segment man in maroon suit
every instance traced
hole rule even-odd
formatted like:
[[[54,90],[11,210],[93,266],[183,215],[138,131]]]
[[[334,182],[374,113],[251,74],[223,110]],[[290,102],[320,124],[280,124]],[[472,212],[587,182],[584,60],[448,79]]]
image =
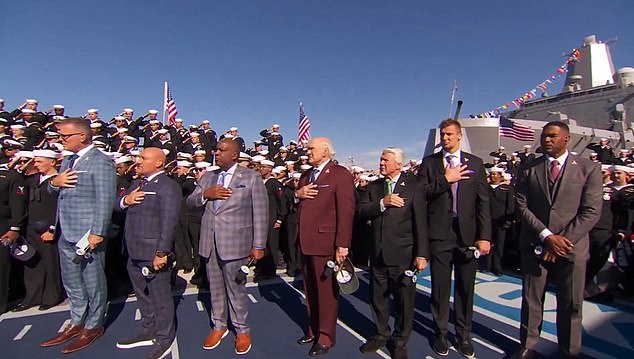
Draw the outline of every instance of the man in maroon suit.
[[[351,240],[355,202],[353,178],[347,169],[332,161],[334,152],[331,141],[326,138],[315,138],[309,142],[307,149],[309,162],[314,168],[304,172],[299,182],[296,196],[299,201],[298,212],[298,236],[302,255],[303,271],[309,321],[308,333],[297,341],[301,345],[313,343],[308,355],[319,356],[327,354],[329,349],[335,345],[336,326],[338,311],[339,289],[334,275],[327,277],[322,275],[327,262],[333,259],[342,264],[347,255]]]

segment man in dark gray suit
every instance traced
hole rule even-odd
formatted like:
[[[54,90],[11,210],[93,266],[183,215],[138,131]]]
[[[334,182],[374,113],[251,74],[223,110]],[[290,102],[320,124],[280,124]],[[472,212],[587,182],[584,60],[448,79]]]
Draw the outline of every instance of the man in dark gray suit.
[[[133,338],[117,342],[117,348],[125,349],[148,345],[153,347],[145,358],[158,359],[165,357],[170,351],[175,337],[175,328],[174,305],[171,293],[171,270],[168,258],[174,247],[174,235],[179,222],[182,200],[182,193],[179,185],[164,172],[166,157],[160,148],[145,148],[137,161],[136,172],[142,178],[132,183],[128,192],[119,199],[119,208],[127,211],[125,227],[125,242],[129,257],[127,268],[137,299],[141,314],[141,331]],[[144,276],[141,269],[145,266],[152,269],[154,275]]]
[[[257,261],[263,257],[268,233],[268,195],[260,174],[254,171],[237,165],[240,150],[237,142],[230,139],[224,139],[217,144],[216,163],[220,169],[203,175],[194,191],[187,199],[187,204],[191,207],[205,207],[202,221],[199,248],[199,254],[205,258],[211,294],[211,314],[214,327],[206,339],[203,348],[208,350],[216,348],[228,333],[227,327],[229,316],[236,331],[235,350],[236,354],[245,354],[251,349],[250,329],[246,322],[248,310],[248,301],[244,283],[238,284],[235,279],[240,267],[247,264],[250,258]]]
[[[573,358],[580,356],[582,337],[582,309],[586,262],[589,255],[589,232],[599,219],[602,205],[602,186],[600,165],[589,160],[568,152],[567,146],[570,139],[568,125],[555,121],[545,125],[541,137],[541,145],[544,155],[531,163],[519,172],[516,187],[516,195],[518,211],[522,224],[519,242],[523,280],[520,338],[521,346],[511,358],[533,358],[534,348],[539,339],[542,322],[544,293],[548,278],[554,284],[557,298],[557,331],[560,357]],[[543,248],[541,256],[536,249]]]
[[[104,240],[116,198],[116,176],[112,160],[102,153],[92,144],[90,127],[87,121],[81,118],[68,118],[61,123],[59,133],[65,149],[74,153],[63,160],[58,175],[49,182],[49,191],[58,196],[57,221],[55,232],[58,242],[62,280],[69,299],[71,319],[70,324],[57,336],[41,344],[42,348],[61,344],[71,339],[77,338],[63,349],[61,353],[70,353],[83,349],[91,344],[105,332],[103,326],[107,305],[107,290],[104,270],[105,262],[105,247]],[[76,255],[76,243],[86,235],[91,253],[91,258],[76,265],[73,261]]]

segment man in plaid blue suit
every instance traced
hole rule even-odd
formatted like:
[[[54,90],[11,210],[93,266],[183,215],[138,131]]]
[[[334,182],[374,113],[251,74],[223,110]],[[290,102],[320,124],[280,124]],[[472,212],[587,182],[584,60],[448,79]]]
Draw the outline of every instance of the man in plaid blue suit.
[[[103,243],[110,220],[116,196],[115,184],[116,180],[112,161],[93,146],[90,128],[86,120],[79,118],[70,118],[64,120],[59,129],[60,136],[65,149],[74,153],[63,160],[59,175],[49,182],[49,191],[58,196],[56,234],[58,241],[62,279],[70,304],[71,322],[59,335],[41,344],[42,348],[61,344],[75,338],[61,353],[71,353],[87,347],[104,333],[103,325],[107,304],[106,280],[104,271],[105,261],[105,247]],[[76,243],[87,234],[92,256],[83,260],[78,264],[73,263],[76,253]]]

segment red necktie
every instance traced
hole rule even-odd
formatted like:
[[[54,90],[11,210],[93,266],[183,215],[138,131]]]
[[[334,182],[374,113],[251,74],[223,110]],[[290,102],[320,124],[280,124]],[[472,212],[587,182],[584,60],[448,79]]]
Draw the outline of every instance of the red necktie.
[[[556,181],[560,173],[560,165],[558,161],[557,160],[553,160],[551,164],[551,168],[550,172],[551,178],[553,181]]]

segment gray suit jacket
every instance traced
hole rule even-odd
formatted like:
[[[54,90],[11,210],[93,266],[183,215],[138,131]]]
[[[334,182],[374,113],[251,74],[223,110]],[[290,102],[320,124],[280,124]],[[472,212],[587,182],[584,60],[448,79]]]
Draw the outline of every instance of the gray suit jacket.
[[[93,234],[105,237],[110,221],[116,198],[116,176],[112,160],[95,148],[93,148],[76,161],[73,170],[78,171],[86,171],[78,173],[78,181],[75,188],[56,188],[49,185],[49,191],[58,196],[57,221],[61,228],[64,238],[71,243],[76,243],[89,230]],[[61,164],[60,173],[66,170],[69,166],[69,161],[66,157]]]
[[[520,171],[516,185],[516,196],[517,210],[522,223],[519,245],[520,252],[522,256],[522,270],[526,273],[534,273],[539,267],[539,262],[529,248],[532,242],[539,242],[539,233],[546,228],[556,234],[564,236],[574,244],[574,249],[564,258],[571,261],[581,260],[585,261],[588,257],[589,241],[588,233],[599,219],[602,206],[602,186],[600,165],[589,160],[570,153],[565,163],[559,186],[555,188],[555,193],[550,193],[548,172],[548,163],[545,155],[538,158]]]
[[[207,173],[201,178],[193,193],[187,197],[187,205],[194,208],[205,206],[201,227],[199,247],[199,255],[209,258],[214,247],[220,258],[225,261],[245,258],[249,255],[251,248],[265,249],[266,245],[268,227],[268,195],[260,174],[252,170],[237,166],[228,187],[232,189],[233,193],[229,199],[222,201],[215,210],[213,201],[203,201],[203,194],[204,190],[217,184],[220,170]]]

